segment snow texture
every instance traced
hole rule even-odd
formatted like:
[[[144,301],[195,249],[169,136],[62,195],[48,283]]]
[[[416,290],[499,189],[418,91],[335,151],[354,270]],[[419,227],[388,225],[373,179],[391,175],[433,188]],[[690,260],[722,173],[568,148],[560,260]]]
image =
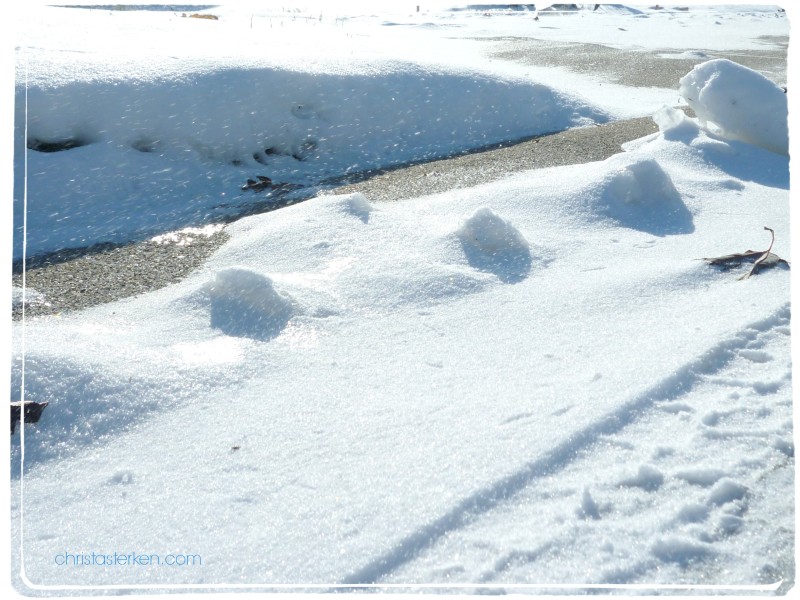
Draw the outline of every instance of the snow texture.
[[[296,11],[274,4],[200,9],[219,20],[188,18],[172,11],[38,7],[20,24],[17,60],[29,70],[28,140],[15,136],[14,256],[21,256],[23,160],[28,145],[27,255],[102,241],[204,235],[208,224],[271,197],[240,190],[245,180],[259,175],[321,191],[323,179],[618,117],[653,115],[660,129],[604,161],[522,172],[477,186],[385,204],[362,194],[309,193],[309,200],[225,224],[226,242],[185,280],[153,292],[77,312],[28,319],[12,326],[11,397],[50,402],[41,420],[10,438],[12,581],[20,592],[109,593],[184,585],[207,591],[240,584],[263,590],[351,590],[350,586],[439,586],[436,590],[468,592],[601,591],[617,585],[647,585],[627,591],[711,591],[779,593],[794,583],[794,461],[789,270],[769,270],[742,281],[697,259],[764,247],[764,225],[775,229],[775,253],[791,256],[785,96],[744,68],[712,59],[682,79],[681,90],[700,116],[693,120],[674,107],[676,92],[603,83],[594,77],[487,57],[483,43],[536,34],[553,44],[577,41],[681,53],[702,38],[705,51],[763,49],[770,36],[788,36],[788,19],[772,7],[708,7],[694,11],[605,5],[596,10],[531,11],[475,9],[328,12],[327,5]],[[199,555],[203,563],[181,569],[152,564],[132,569],[58,565],[60,553]]]

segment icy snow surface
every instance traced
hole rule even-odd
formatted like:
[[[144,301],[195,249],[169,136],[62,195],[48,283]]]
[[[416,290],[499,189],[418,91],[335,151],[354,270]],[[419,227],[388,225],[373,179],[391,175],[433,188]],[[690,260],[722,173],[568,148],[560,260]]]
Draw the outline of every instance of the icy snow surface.
[[[775,230],[774,253],[789,259],[789,173],[780,114],[722,109],[733,94],[748,107],[773,103],[774,90],[750,71],[712,61],[683,78],[685,89],[715,89],[697,121],[646,92],[660,130],[606,161],[520,173],[486,185],[393,203],[377,203],[362,195],[326,195],[227,225],[230,238],[196,273],[169,288],[78,312],[13,325],[12,399],[23,391],[26,398],[50,402],[40,423],[12,437],[12,553],[16,586],[220,584],[275,585],[441,584],[516,590],[519,584],[775,585],[793,577],[794,504],[789,271],[778,267],[740,281],[748,267],[723,272],[698,259],[769,246],[765,225]],[[390,15],[295,20],[278,10],[253,17],[293,52],[249,55],[215,52],[249,33],[250,12],[214,8],[226,24],[153,11],[134,13],[43,8],[25,46],[31,76],[31,130],[44,143],[74,138],[88,144],[59,152],[29,152],[29,252],[118,236],[156,235],[178,226],[199,226],[232,185],[259,163],[250,155],[269,145],[270,174],[305,184],[345,169],[442,154],[483,142],[628,114],[591,104],[592,82],[578,93],[518,78],[478,57],[468,37],[491,34],[488,19],[470,11]],[[680,29],[743,13],[740,39],[770,31],[786,35],[785,20],[757,7],[691,15],[647,10],[606,10],[597,18],[626,26],[645,47],[677,48]],[[63,553],[197,555],[203,563],[185,567],[62,565]],[[121,32],[133,37],[148,28],[167,37],[179,61],[152,61],[161,47],[152,40],[101,54]],[[384,106],[401,93],[408,108],[403,124]],[[465,30],[450,45],[436,31],[449,23]],[[430,48],[461,48],[459,59],[431,58]],[[520,23],[505,14],[494,34],[514,34]],[[389,127],[399,146],[387,148],[374,134]],[[756,130],[774,132],[767,140],[743,134],[745,117]],[[364,55],[350,56],[355,33],[364,36]],[[246,37],[244,44],[263,50],[263,38]],[[65,37],[63,19],[82,30]],[[308,38],[320,32],[321,48],[312,50]],[[386,26],[401,17],[416,27]],[[468,89],[482,101],[463,101]]]

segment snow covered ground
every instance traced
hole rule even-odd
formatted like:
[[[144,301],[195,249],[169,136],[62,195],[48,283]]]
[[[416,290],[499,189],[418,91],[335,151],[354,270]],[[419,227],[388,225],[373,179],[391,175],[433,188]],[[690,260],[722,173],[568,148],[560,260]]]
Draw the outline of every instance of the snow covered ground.
[[[23,125],[27,98],[27,137],[14,137],[18,156],[27,156],[27,255],[97,242],[139,239],[233,215],[256,196],[238,188],[255,174],[316,190],[329,178],[605,120],[652,114],[660,130],[606,161],[520,173],[485,185],[390,204],[330,193],[225,226],[230,239],[190,278],[164,289],[91,309],[13,324],[11,396],[50,402],[40,423],[11,440],[12,578],[17,589],[35,593],[135,588],[396,585],[451,586],[459,590],[562,591],[589,585],[640,592],[658,586],[721,592],[784,593],[794,582],[794,463],[790,338],[790,270],[778,266],[742,280],[750,265],[723,271],[698,259],[767,248],[774,230],[774,254],[790,260],[787,95],[769,79],[729,61],[705,62],[668,89],[628,87],[554,68],[534,68],[489,58],[478,39],[529,36],[675,52],[756,49],[789,32],[786,15],[766,6],[654,9],[611,6],[561,14],[533,11],[431,8],[292,10],[287,8],[209,7],[218,20],[183,17],[201,9],[121,11],[47,7],[27,12],[18,33],[17,121]],[[22,161],[15,162],[14,257],[23,256]],[[182,567],[131,559],[132,554],[189,561]],[[693,107],[697,120],[672,107],[679,102]]]

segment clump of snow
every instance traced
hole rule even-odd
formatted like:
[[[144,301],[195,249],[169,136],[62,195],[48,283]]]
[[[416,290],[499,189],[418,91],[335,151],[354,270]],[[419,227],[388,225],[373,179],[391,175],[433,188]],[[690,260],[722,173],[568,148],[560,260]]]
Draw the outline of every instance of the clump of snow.
[[[653,119],[659,128],[660,132],[664,139],[672,141],[683,141],[687,144],[697,137],[700,131],[699,126],[695,120],[689,118],[684,111],[674,108],[665,106],[653,115]]]
[[[369,220],[370,213],[375,209],[372,205],[362,193],[354,193],[349,195],[333,196],[335,202],[345,213],[357,217],[366,224]]]
[[[577,516],[584,519],[593,519],[595,520],[600,519],[600,510],[598,505],[592,496],[588,487],[585,487],[582,494],[580,506],[576,512]]]
[[[606,175],[602,182],[589,192],[595,210],[599,214],[609,217],[618,223],[625,226],[659,235],[693,232],[692,216],[670,177],[654,158],[643,158],[634,161]]]
[[[704,559],[716,553],[711,545],[676,536],[669,536],[658,540],[652,545],[651,550],[653,554],[662,561],[677,563],[684,567],[696,561]]]
[[[698,503],[689,503],[681,507],[682,508],[678,511],[677,518],[678,520],[685,523],[696,523],[705,521],[710,516],[710,509],[707,505]]]
[[[176,231],[170,232],[152,237],[150,241],[159,244],[174,244],[180,246],[190,245],[197,237],[211,237],[220,231],[224,228],[224,224],[209,224],[202,227],[189,227]]]
[[[292,299],[276,290],[271,279],[265,275],[244,267],[229,267],[217,272],[213,281],[206,283],[203,290],[210,300],[210,326],[228,335],[265,340],[278,336],[294,313]]]
[[[655,491],[664,483],[664,475],[660,470],[652,465],[644,464],[639,466],[637,473],[633,476],[622,480],[620,484],[624,486],[634,487],[638,487],[648,491]]]
[[[743,499],[748,491],[747,486],[739,482],[729,478],[723,478],[716,483],[709,493],[708,498],[709,503],[715,505],[721,505],[738,500]]]
[[[726,139],[738,140],[759,146],[780,154],[788,154],[787,94],[774,83],[759,73],[753,70],[726,59],[716,59],[698,65],[680,80],[680,93],[697,115],[701,122],[712,132]]]
[[[719,532],[724,536],[732,535],[740,531],[745,525],[745,520],[741,517],[729,514],[724,514],[719,517],[717,524]]]
[[[682,470],[676,473],[675,476],[691,484],[705,487],[709,487],[728,474],[724,469],[698,467],[696,468]]]
[[[480,207],[462,223],[456,232],[468,261],[474,268],[494,273],[502,282],[511,283],[520,281],[526,277],[531,268],[532,258],[528,242],[519,230],[488,207]]]

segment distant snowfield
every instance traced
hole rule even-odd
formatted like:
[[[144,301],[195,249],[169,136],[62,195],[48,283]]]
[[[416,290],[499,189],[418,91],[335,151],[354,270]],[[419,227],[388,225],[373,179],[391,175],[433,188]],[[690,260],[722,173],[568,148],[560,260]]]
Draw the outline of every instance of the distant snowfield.
[[[468,37],[517,35],[533,15],[483,17],[474,10],[345,18],[306,11],[298,22],[280,11],[253,16],[253,27],[286,28],[285,49],[244,67],[242,47],[264,48],[264,38],[242,40],[251,13],[214,8],[222,20],[205,22],[164,12],[128,13],[47,8],[36,16],[47,25],[27,34],[30,134],[44,144],[75,139],[86,144],[57,152],[28,152],[28,252],[100,239],[162,233],[166,226],[201,225],[229,188],[255,173],[306,184],[353,169],[434,156],[493,141],[630,115],[631,96],[660,128],[606,161],[520,173],[485,185],[386,205],[361,195],[326,195],[226,226],[231,239],[188,279],[158,291],[80,312],[30,320],[13,328],[12,396],[51,402],[39,424],[12,438],[12,535],[15,583],[21,590],[112,585],[439,585],[519,591],[519,585],[709,585],[771,592],[794,581],[794,502],[789,271],[778,266],[742,280],[750,265],[723,272],[699,259],[768,247],[774,229],[773,254],[790,258],[786,94],[768,80],[727,60],[704,63],[669,90],[634,90],[616,106],[591,104],[595,83],[576,89],[520,77],[518,68],[481,61]],[[710,18],[731,24],[737,39],[710,36],[710,43],[747,49],[752,36],[788,34],[785,18],[759,6],[692,13],[622,9],[545,17],[560,25],[596,18],[628,30],[642,47],[685,49]],[[201,556],[202,564],[182,567],[106,564],[113,553]],[[144,29],[161,33],[136,47],[99,54],[123,33],[131,40]],[[672,106],[677,88],[701,118],[690,120]],[[180,59],[170,66],[151,59],[167,42]],[[224,34],[188,44],[185,37],[218,25]],[[363,36],[364,56],[347,57],[350,36]],[[456,41],[431,33],[447,25],[465,30]],[[600,42],[599,28],[586,26],[574,35]],[[67,51],[90,52],[83,65],[65,58]],[[76,70],[47,77],[57,62]],[[402,95],[407,112],[385,109]],[[62,564],[65,551],[81,557],[81,564]],[[406,21],[420,31],[383,24]]]

